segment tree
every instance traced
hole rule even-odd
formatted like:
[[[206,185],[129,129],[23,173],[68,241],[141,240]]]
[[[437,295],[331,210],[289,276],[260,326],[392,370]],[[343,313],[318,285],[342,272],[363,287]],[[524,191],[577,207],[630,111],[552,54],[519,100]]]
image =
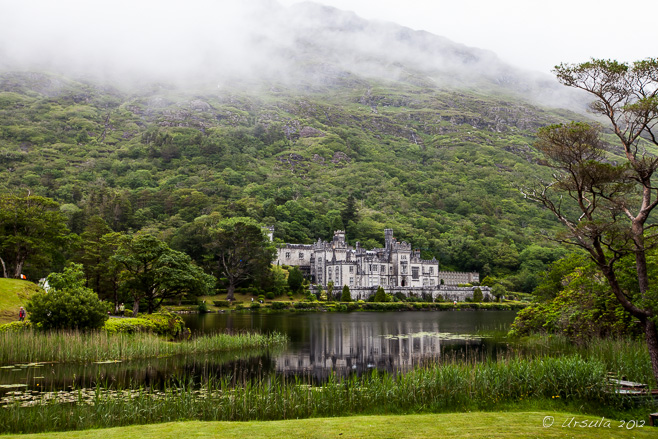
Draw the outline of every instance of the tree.
[[[185,294],[197,296],[208,292],[214,284],[214,279],[193,263],[187,254],[170,249],[168,245],[150,234],[139,234],[134,236],[124,236],[120,245],[113,259],[122,266],[123,270],[120,276],[123,288],[127,289],[133,298],[133,315],[139,313],[139,304],[141,300],[146,300],[147,310],[149,314],[159,307],[163,300]]]
[[[496,298],[496,301],[500,302],[501,298],[506,294],[507,294],[505,287],[499,284],[497,284],[493,286],[491,290],[491,294]]]
[[[84,286],[85,281],[84,272],[81,264],[69,264],[62,273],[53,273],[48,276],[49,293],[43,291],[32,296],[25,306],[30,315],[30,320],[43,330],[60,329],[77,329],[84,330],[101,328],[108,317],[109,304],[99,300],[98,296],[90,289]]]
[[[99,216],[93,216],[81,236],[81,242],[80,253],[76,259],[83,265],[88,286],[92,288],[102,299],[114,301],[115,312],[118,308],[119,298],[119,279],[120,265],[112,258],[120,244],[122,235],[112,231],[103,219]]]
[[[386,295],[385,291],[383,287],[379,286],[375,294],[374,298],[374,302],[386,302]]]
[[[483,295],[482,290],[478,287],[476,287],[473,292],[473,302],[482,302],[483,299]]]
[[[257,223],[249,218],[237,217],[220,221],[217,225],[209,229],[210,241],[206,246],[208,253],[207,257],[217,276],[226,278],[228,283],[227,294],[227,300],[233,300],[236,286],[245,281],[252,280],[258,276],[269,273],[271,264],[275,254],[275,250]]]
[[[347,226],[350,221],[356,222],[357,218],[357,214],[356,201],[353,195],[354,194],[350,194],[347,199],[344,209],[341,212],[341,218],[343,225]]]
[[[343,302],[351,302],[351,295],[350,290],[348,285],[344,285],[341,296],[340,301]]]
[[[294,266],[290,268],[287,281],[289,287],[292,292],[296,293],[301,290],[304,279],[303,275],[301,271],[298,267]]]
[[[59,210],[59,204],[49,198],[29,195],[24,197],[12,195],[1,195],[0,200],[0,259],[2,263],[3,276],[18,278],[23,273],[26,263],[36,267],[49,265],[52,254],[56,253],[65,245],[68,232],[66,225],[66,218]]]
[[[334,283],[333,281],[329,281],[327,284],[327,288],[326,293],[327,297],[331,300],[334,300],[333,293]]]
[[[652,180],[658,167],[658,156],[650,150],[658,145],[658,59],[649,59],[629,64],[594,59],[589,62],[574,65],[562,64],[555,68],[558,80],[565,85],[586,91],[596,97],[590,108],[593,113],[607,118],[619,143],[618,147],[610,147],[601,140],[601,127],[583,123],[552,125],[539,130],[537,146],[555,170],[554,181],[524,192],[526,198],[539,202],[556,216],[567,231],[556,238],[561,242],[577,246],[585,250],[608,282],[614,295],[624,309],[640,321],[643,328],[655,378],[658,380],[658,292],[648,273],[647,252],[658,244],[658,236],[652,232],[656,224],[650,221],[650,215],[658,204],[658,188]],[[620,281],[618,261],[630,254],[635,260],[634,286],[625,288]]]

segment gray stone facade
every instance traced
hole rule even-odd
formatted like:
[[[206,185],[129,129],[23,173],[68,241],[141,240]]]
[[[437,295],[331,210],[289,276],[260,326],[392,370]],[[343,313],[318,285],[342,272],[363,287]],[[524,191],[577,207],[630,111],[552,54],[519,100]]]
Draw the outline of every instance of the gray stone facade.
[[[475,272],[441,272],[437,259],[427,260],[421,259],[419,250],[412,250],[411,243],[399,242],[394,238],[392,229],[385,229],[385,247],[366,250],[357,242],[354,247],[347,245],[344,231],[340,230],[334,232],[333,240],[329,242],[320,240],[313,244],[288,244],[278,249],[276,264],[281,265],[297,266],[315,284],[322,285],[325,289],[328,282],[334,282],[334,291],[341,290],[344,285],[350,286],[353,299],[365,299],[381,285],[390,294],[401,292],[406,295],[415,295],[421,297],[428,294],[435,298],[439,296],[447,300],[462,300],[471,295],[473,288],[458,288],[458,284],[479,283],[479,274]],[[483,287],[483,294],[488,294]]]

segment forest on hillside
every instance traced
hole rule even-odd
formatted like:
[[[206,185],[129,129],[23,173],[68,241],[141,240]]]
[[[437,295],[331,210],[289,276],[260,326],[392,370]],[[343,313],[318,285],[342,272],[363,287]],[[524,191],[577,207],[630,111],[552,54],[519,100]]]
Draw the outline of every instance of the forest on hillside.
[[[40,195],[57,201],[72,234],[83,234],[94,217],[100,217],[112,231],[129,234],[144,230],[171,244],[186,224],[213,213],[223,218],[248,217],[265,226],[275,226],[275,242],[307,243],[331,237],[334,230],[345,229],[349,243],[360,241],[365,248],[383,246],[383,229],[392,228],[399,239],[408,241],[427,258],[436,257],[444,270],[474,271],[508,279],[508,288],[530,293],[538,281],[537,274],[565,253],[544,237],[553,234],[557,224],[551,213],[524,199],[517,187],[540,178],[550,179],[550,172],[533,146],[535,129],[575,115],[540,107],[509,98],[485,96],[476,92],[347,77],[340,85],[300,89],[274,85],[218,89],[182,89],[172,85],[151,84],[138,90],[125,90],[104,84],[41,73],[4,73],[0,75],[0,187],[4,193]],[[66,250],[48,266],[25,266],[26,273],[38,278],[64,265]]]

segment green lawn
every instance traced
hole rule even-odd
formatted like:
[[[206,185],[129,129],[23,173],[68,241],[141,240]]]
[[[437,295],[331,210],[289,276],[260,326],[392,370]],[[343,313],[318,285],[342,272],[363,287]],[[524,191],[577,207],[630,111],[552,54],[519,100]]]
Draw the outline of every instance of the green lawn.
[[[658,427],[645,426],[628,429],[619,421],[600,422],[600,417],[546,411],[548,412],[485,412],[391,416],[363,416],[260,422],[180,422],[72,432],[25,435],[8,435],[1,438],[46,438],[50,439],[61,438],[109,439],[137,437],[141,439],[220,438],[224,439],[265,438],[430,438],[467,438],[471,439],[488,438],[641,438],[658,437]],[[593,423],[598,420],[601,426],[583,426],[575,424],[586,420]],[[551,421],[548,417],[555,418],[552,426],[544,428],[543,423]],[[570,427],[567,423],[574,417]]]
[[[20,306],[24,306],[30,295],[37,291],[37,287],[34,283],[22,280],[14,279],[0,278],[0,324],[18,320],[18,314]]]

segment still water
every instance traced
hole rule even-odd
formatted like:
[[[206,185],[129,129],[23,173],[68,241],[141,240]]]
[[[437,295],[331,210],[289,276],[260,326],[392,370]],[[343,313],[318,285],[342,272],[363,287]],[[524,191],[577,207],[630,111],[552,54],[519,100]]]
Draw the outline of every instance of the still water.
[[[506,330],[514,319],[516,311],[477,311],[393,312],[309,313],[254,314],[236,313],[193,315],[184,316],[186,324],[196,334],[220,331],[258,331],[266,333],[276,331],[286,334],[291,339],[287,346],[277,351],[252,351],[83,365],[43,363],[27,365],[1,365],[0,370],[0,396],[10,390],[53,391],[88,388],[98,385],[114,388],[137,387],[163,387],[173,381],[201,383],[213,378],[224,378],[239,381],[273,374],[288,377],[299,377],[311,382],[322,382],[331,374],[342,376],[367,373],[376,370],[394,373],[402,373],[416,366],[436,362],[446,358],[482,356],[491,358],[506,347],[482,334],[488,331]]]

